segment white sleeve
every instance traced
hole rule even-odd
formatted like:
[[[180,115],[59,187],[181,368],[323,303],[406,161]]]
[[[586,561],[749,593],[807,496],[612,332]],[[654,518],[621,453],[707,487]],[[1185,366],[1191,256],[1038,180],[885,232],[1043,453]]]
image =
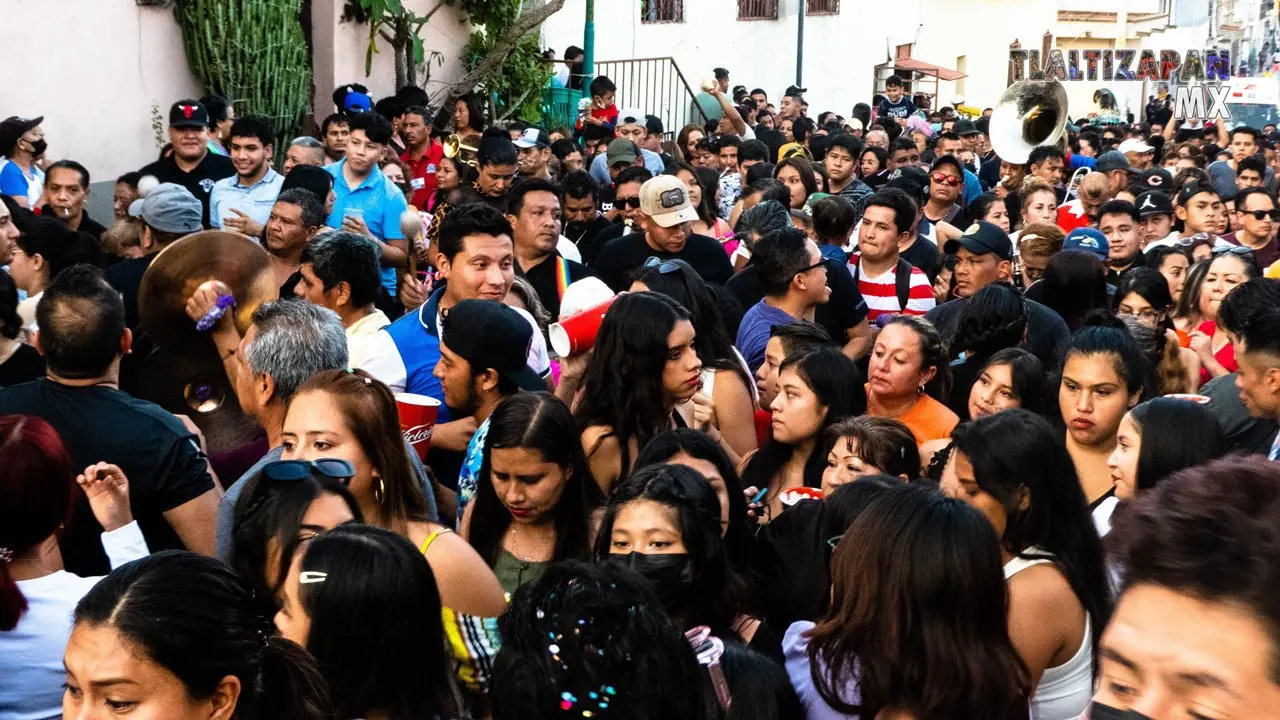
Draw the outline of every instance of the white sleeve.
[[[113,569],[138,559],[149,556],[150,552],[137,521],[134,521],[113,531],[101,533],[101,542]]]
[[[399,351],[389,333],[383,329],[363,341],[362,363],[361,368],[390,388],[393,393],[404,392],[407,384],[407,369]]]
[[[534,370],[540,377],[545,378],[550,374],[550,360],[545,338],[535,319],[525,310],[518,308],[513,308],[524,317],[533,329],[533,335],[528,352],[527,361],[529,368]]]

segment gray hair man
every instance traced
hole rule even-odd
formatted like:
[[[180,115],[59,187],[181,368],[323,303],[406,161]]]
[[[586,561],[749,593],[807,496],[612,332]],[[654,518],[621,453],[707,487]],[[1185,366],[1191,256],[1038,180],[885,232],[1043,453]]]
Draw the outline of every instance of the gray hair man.
[[[293,139],[286,153],[281,173],[287,175],[296,165],[307,165],[319,167],[325,165],[325,145],[319,140],[309,136],[303,136]]]
[[[216,535],[218,556],[226,561],[230,559],[235,505],[245,482],[258,473],[265,464],[280,459],[283,453],[282,436],[287,404],[302,385],[314,375],[325,370],[344,369],[348,366],[347,342],[341,320],[336,313],[326,308],[296,299],[267,301],[253,313],[251,326],[230,355],[223,351],[225,368],[232,381],[242,410],[261,424],[265,431],[270,449],[262,459],[245,473],[224,495],[219,509]]]

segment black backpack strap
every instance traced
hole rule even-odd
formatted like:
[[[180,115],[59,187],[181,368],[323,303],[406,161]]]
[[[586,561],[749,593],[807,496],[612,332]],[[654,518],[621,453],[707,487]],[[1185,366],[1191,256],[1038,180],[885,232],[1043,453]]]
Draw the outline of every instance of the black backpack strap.
[[[911,280],[911,276],[914,269],[910,263],[903,259],[899,258],[898,264],[895,270],[895,288],[899,306],[904,314],[907,310],[909,299]]]

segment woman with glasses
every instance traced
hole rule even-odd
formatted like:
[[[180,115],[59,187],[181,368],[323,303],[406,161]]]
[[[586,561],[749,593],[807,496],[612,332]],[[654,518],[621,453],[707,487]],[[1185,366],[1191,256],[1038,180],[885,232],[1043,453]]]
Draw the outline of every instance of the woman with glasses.
[[[520,586],[535,581],[550,564],[567,559],[589,559],[591,541],[591,513],[604,503],[597,485],[592,481],[578,437],[580,433],[569,409],[555,396],[544,392],[515,394],[502,402],[492,414],[484,447],[475,501],[468,505],[462,520],[461,534],[493,569],[504,591],[510,596]]]
[[[1248,248],[1237,246],[1215,248],[1200,288],[1201,322],[1189,335],[1190,347],[1201,360],[1200,385],[1206,383],[1213,378],[1229,374],[1238,370],[1231,336],[1217,326],[1217,313],[1223,299],[1235,287],[1261,274],[1254,253]]]
[[[1031,717],[1052,720],[1072,720],[1085,711],[1092,695],[1097,642],[1110,616],[1111,606],[1101,544],[1090,518],[1081,488],[1060,435],[1043,418],[1023,410],[1011,410],[956,427],[953,449],[940,484],[945,495],[962,500],[984,514],[999,538],[1009,597],[1008,634],[1031,675]]]
[[[787,506],[781,501],[784,491],[801,487],[821,488],[829,451],[824,438],[825,429],[841,420],[863,414],[867,408],[867,397],[856,365],[835,348],[825,347],[785,358],[779,367],[778,392],[771,406],[771,440],[749,458],[743,471],[743,482],[749,492],[760,496],[754,501],[763,504],[765,523],[780,515]]]
[[[679,465],[657,465],[638,470],[617,487],[604,514],[595,549],[596,561],[630,569],[645,578],[669,616],[682,631],[706,625],[716,637],[734,638],[773,657],[780,657],[779,638],[762,619],[748,612],[747,589],[740,576],[732,568],[720,532],[719,503],[709,484],[695,470]]]
[[[840,718],[939,718],[964,717],[1009,720],[1028,717],[1028,694],[1033,685],[1011,639],[1006,618],[1009,602],[1000,573],[1001,555],[997,535],[978,511],[926,488],[906,485],[887,490],[858,515],[832,554],[830,608],[817,622],[797,622],[789,627],[783,641],[787,672],[809,719],[832,720]]]
[[[574,415],[583,427],[582,443],[593,477],[605,494],[631,471],[635,456],[652,438],[668,430],[689,425],[676,407],[697,397],[698,411],[693,426],[720,438],[719,415],[712,400],[702,390],[702,362],[697,352],[697,337],[689,311],[662,293],[626,293],[616,300],[605,315],[583,379],[583,389]]]
[[[888,156],[886,150],[877,146],[866,146],[861,153],[858,168],[858,177],[872,189],[877,189],[887,181],[887,172]]]
[[[1168,290],[1168,281],[1159,271],[1148,267],[1135,267],[1123,273],[1115,295],[1115,314],[1123,319],[1131,318],[1148,330],[1131,332],[1142,346],[1156,377],[1155,382],[1157,394],[1189,393],[1198,387],[1201,364],[1197,354],[1190,349],[1180,347],[1170,316],[1174,305]]]
[[[351,463],[335,458],[315,460],[282,460],[267,464],[246,485],[236,505],[233,524],[231,566],[252,591],[260,613],[270,618],[279,609],[280,597],[294,554],[302,544],[323,532],[344,524],[363,522],[363,513],[347,486],[356,472]]]
[[[429,517],[424,488],[413,471],[400,428],[394,396],[387,387],[362,370],[320,372],[303,385],[289,403],[282,436],[285,459],[317,460],[330,457],[345,460],[352,466],[353,475],[347,484],[366,522],[405,537],[426,557],[441,589],[442,615],[461,679],[470,690],[482,689],[487,681],[487,669],[497,646],[496,619],[506,608],[506,598],[496,576],[475,550],[453,531]]]
[[[650,258],[630,288],[631,292],[655,292],[667,296],[688,310],[695,334],[694,347],[703,366],[701,392],[709,397],[714,405],[721,437],[731,457],[740,458],[757,448],[757,441],[753,419],[758,394],[745,360],[734,346],[732,337],[726,328],[720,302],[714,292],[688,264],[680,260],[661,261],[657,258]],[[682,415],[687,426],[694,424],[697,405],[692,400],[677,404],[676,410]]]
[[[273,620],[282,637],[306,648],[319,664],[335,710],[333,717],[345,720],[360,718],[455,718],[457,701],[451,687],[451,669],[444,651],[446,643],[440,622],[441,601],[432,569],[410,541],[390,531],[363,525],[336,528],[307,543],[290,565],[281,608]]]
[[[0,417],[0,718],[60,718],[65,676],[61,662],[63,648],[71,627],[72,608],[102,578],[77,576],[65,571],[59,541],[77,496],[82,492],[102,529],[101,542],[113,569],[149,554],[142,532],[131,512],[128,480],[117,466],[98,462],[76,476],[69,456],[57,432],[43,419],[31,416],[11,415]]]

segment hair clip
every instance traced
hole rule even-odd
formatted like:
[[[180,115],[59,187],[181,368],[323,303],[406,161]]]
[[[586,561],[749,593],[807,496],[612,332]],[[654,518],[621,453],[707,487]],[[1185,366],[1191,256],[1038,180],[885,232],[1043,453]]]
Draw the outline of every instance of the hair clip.
[[[14,553],[10,548],[0,547],[0,563],[7,563],[11,562]]]
[[[304,571],[300,573],[299,580],[299,584],[312,584],[325,582],[327,578],[327,573],[323,572],[309,571]]]

